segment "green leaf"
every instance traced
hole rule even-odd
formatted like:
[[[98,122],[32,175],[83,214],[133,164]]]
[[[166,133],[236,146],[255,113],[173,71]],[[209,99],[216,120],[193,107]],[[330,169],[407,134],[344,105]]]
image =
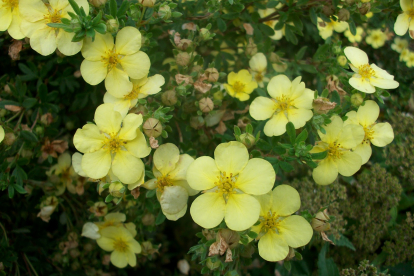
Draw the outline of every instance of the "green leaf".
[[[224,20],[220,18],[217,18],[216,22],[217,20],[217,23],[218,29],[222,32],[226,31],[227,27],[227,26]]]
[[[280,164],[279,165],[282,170],[286,172],[290,172],[294,170],[294,168],[291,164],[287,162],[282,161],[278,163]]]
[[[293,30],[294,27],[290,25],[285,25],[285,36],[288,41],[295,45],[299,44],[298,43],[298,39],[294,33]]]
[[[331,97],[331,101],[337,103],[339,106],[341,103],[341,101],[339,93],[335,90],[333,91],[332,92]]]
[[[37,100],[36,98],[27,98],[23,101],[22,105],[24,108],[29,109],[33,107],[35,104],[36,106]]]
[[[129,7],[129,1],[124,0],[119,8],[117,12],[117,16],[118,18],[120,17],[125,16],[126,13]]]
[[[76,14],[81,15],[80,9],[77,3],[73,0],[68,0],[69,2]]]
[[[310,18],[313,24],[316,25],[318,24],[317,19],[317,15],[315,11],[315,8],[312,7],[310,10]]]
[[[306,64],[301,64],[300,67],[303,71],[314,74],[318,73],[318,72],[314,65]]]
[[[14,189],[19,193],[21,194],[25,194],[28,192],[21,186],[17,185],[13,185]]]
[[[9,198],[13,198],[15,189],[14,190],[14,186],[10,185],[8,187],[8,192]]]
[[[4,109],[6,105],[10,105],[19,106],[21,105],[17,102],[9,100],[3,100],[1,101],[0,102],[0,108],[3,108]]]
[[[324,151],[324,152],[315,153],[311,153],[311,156],[313,160],[320,160],[326,158],[326,157],[328,153],[328,151]]]
[[[295,56],[297,60],[298,60],[302,59],[307,49],[307,46],[303,46],[298,52]]]
[[[339,239],[334,239],[336,238],[332,235],[329,236],[329,238],[333,241],[336,246],[342,246],[347,247],[354,251],[356,251],[356,249],[352,243],[348,238],[341,234]]]
[[[95,26],[94,25],[94,30],[101,34],[105,34],[107,30],[106,24],[102,23],[99,24]]]
[[[308,136],[308,133],[306,129],[304,129],[296,138],[295,143],[297,144],[303,141],[307,141],[306,140]]]
[[[92,21],[92,26],[98,25],[100,22],[102,18],[102,9]],[[125,1],[123,3],[127,2],[129,1]]]
[[[295,127],[292,122],[288,122],[286,125],[286,130],[288,135],[290,139],[291,144],[294,144],[295,142],[296,136],[296,132]]]
[[[249,237],[253,239],[255,239],[258,235],[256,232],[252,231],[251,230],[248,234]]]
[[[321,276],[339,276],[339,271],[337,267],[332,258],[326,259],[326,254],[328,249],[329,243],[324,243],[324,244],[318,256],[318,263],[317,261],[318,269],[318,275]]]
[[[21,130],[20,135],[24,140],[31,142],[38,142],[38,138],[37,137],[34,133],[27,131],[22,131]]]
[[[175,11],[173,12],[171,13],[173,14],[171,14],[173,18],[177,18],[182,16],[182,13]]]
[[[116,0],[110,0],[109,5],[110,14],[115,18],[117,17],[117,4]]]
[[[351,34],[355,36],[356,34],[356,26],[354,22],[355,21],[351,21],[349,22],[349,26],[350,32],[353,33]]]
[[[274,29],[265,24],[259,24],[259,29],[267,36],[273,36],[275,33]]]
[[[114,198],[112,195],[108,195],[105,199],[106,204],[107,203],[111,202]]]
[[[150,198],[154,196],[156,193],[156,189],[152,189],[154,190],[148,190],[146,193],[146,198]]]
[[[291,267],[291,262],[289,261],[285,261],[283,264],[284,268],[289,271],[290,271],[292,266]]]
[[[16,166],[16,167],[13,171],[12,175],[15,177],[17,185],[22,186],[24,180],[27,180],[27,175],[25,171],[19,166]]]
[[[155,223],[155,225],[159,225],[165,221],[166,217],[161,210],[156,218]]]
[[[240,136],[241,135],[241,131],[239,127],[238,126],[234,126],[234,132],[236,136]]]
[[[329,44],[324,44],[320,46],[319,46],[318,50],[315,53],[313,57],[315,61],[322,61],[327,59],[327,55],[329,54],[329,49],[330,51],[331,45]]]

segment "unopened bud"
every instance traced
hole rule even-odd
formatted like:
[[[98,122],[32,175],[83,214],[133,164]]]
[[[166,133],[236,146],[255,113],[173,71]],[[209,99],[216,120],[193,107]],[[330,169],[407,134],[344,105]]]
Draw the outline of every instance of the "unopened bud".
[[[124,185],[121,182],[117,181],[116,182],[112,182],[109,187],[109,193],[114,197],[119,198],[123,196],[125,189]]]
[[[76,70],[78,71],[75,71],[73,75],[74,75],[75,78],[80,78],[82,75],[80,70]]]
[[[348,21],[350,17],[350,12],[346,9],[343,8],[339,10],[338,15],[338,20],[341,21]]]
[[[158,119],[152,118],[148,118],[143,125],[143,129],[145,134],[149,137],[151,137],[151,136],[155,138],[161,135],[162,133],[163,128],[161,123]]]
[[[183,52],[179,53],[176,57],[176,63],[181,66],[185,66],[189,64],[190,62],[191,57],[190,56],[187,52]]]
[[[51,124],[53,121],[53,117],[51,113],[47,113],[43,115],[42,114],[40,121],[43,125],[47,126]]]
[[[137,1],[145,7],[153,7],[155,4],[156,0],[139,0]]]
[[[248,149],[255,145],[256,141],[255,137],[252,134],[248,133],[244,133],[240,135],[240,140]]]
[[[221,261],[220,260],[216,260],[214,263],[211,259],[212,258],[208,258],[206,262],[206,266],[211,270],[213,270],[219,267],[220,267],[221,263]]]
[[[359,7],[359,11],[361,15],[365,15],[370,11],[371,5],[370,3],[365,3],[360,6],[362,7]]]
[[[23,149],[20,156],[24,158],[31,158],[33,155],[33,151],[29,149]]]
[[[7,110],[5,109],[1,109],[0,112],[0,118],[5,116],[7,112]]]
[[[6,133],[4,137],[3,143],[8,146],[12,145],[15,141],[16,139],[16,135],[15,137],[14,133]]]
[[[209,68],[205,70],[204,74],[206,75],[208,83],[209,82],[217,82],[219,78],[219,73],[216,68]]]
[[[320,212],[317,213],[316,216],[312,219],[311,224],[312,228],[316,231],[321,232],[327,231],[330,229],[329,216],[326,209],[324,211]]]
[[[214,105],[213,101],[209,98],[202,98],[199,102],[199,108],[202,112],[207,113],[213,110],[214,109]]]
[[[169,90],[165,92],[161,95],[161,97],[162,103],[166,105],[167,106],[172,106],[176,104],[177,102],[177,94],[175,90]]]
[[[95,7],[99,7],[106,4],[108,0],[89,0],[90,4],[94,6]]]
[[[160,7],[158,12],[159,18],[160,16],[163,20],[167,20],[171,17],[172,11],[171,13],[171,8],[167,5],[163,5],[165,6]]]
[[[179,43],[177,44],[177,48],[179,48],[179,49],[184,51],[187,50],[188,47],[192,46],[193,42],[191,40],[187,39],[181,39]]]
[[[44,132],[44,127],[42,126],[38,126],[40,125],[36,126],[35,131],[36,134],[38,135],[42,135]]]
[[[337,61],[340,66],[345,67],[347,64],[347,59],[344,55],[340,55],[339,57],[338,55]]]
[[[106,22],[107,30],[110,33],[116,33],[118,31],[119,27],[119,23],[117,19],[110,19]]]
[[[197,129],[203,126],[205,122],[204,118],[201,116],[193,116],[195,117],[191,117],[190,122],[190,126],[194,128],[195,129]]]
[[[359,107],[364,101],[364,100],[363,96],[359,93],[356,93],[351,96],[351,104],[355,106],[355,107]]]
[[[221,101],[224,97],[223,93],[222,91],[218,91],[214,93],[213,96],[214,99],[217,100]]]
[[[142,223],[146,226],[150,226],[154,225],[155,221],[155,218],[153,214],[148,213],[146,214],[142,217]]]
[[[200,30],[200,35],[201,39],[205,41],[210,39],[210,31],[208,29],[204,28],[203,28],[201,29]]]
[[[97,217],[105,216],[108,212],[108,209],[105,203],[103,202],[96,202],[94,205],[89,208],[89,211],[95,215]]]
[[[285,72],[287,70],[288,66],[286,63],[282,62],[278,63],[273,63],[272,66],[276,72],[281,73]]]
[[[65,123],[65,127],[69,130],[75,129],[74,128],[74,123],[71,121],[69,121]]]
[[[295,256],[295,250],[293,248],[289,247],[289,252],[285,259],[284,260],[284,261],[288,261],[294,258]]]

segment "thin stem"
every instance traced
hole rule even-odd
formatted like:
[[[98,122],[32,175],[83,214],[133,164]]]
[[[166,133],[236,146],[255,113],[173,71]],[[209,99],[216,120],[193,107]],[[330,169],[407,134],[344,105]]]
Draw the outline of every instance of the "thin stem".
[[[141,23],[146,11],[146,7],[143,7],[143,8],[140,18],[138,25],[138,27],[141,26]]]
[[[39,276],[36,271],[32,265],[30,261],[24,252],[23,254],[32,270],[33,270],[33,273],[37,276]]]
[[[4,122],[7,123],[11,121],[19,115],[21,115],[19,114],[23,111],[20,111],[18,112],[6,121]]]
[[[8,240],[7,233],[3,225],[0,223],[0,226],[3,230],[5,236],[6,242],[8,245]]]
[[[22,119],[25,112],[23,111],[20,116],[16,125],[14,129],[14,131],[16,131],[21,122]]]

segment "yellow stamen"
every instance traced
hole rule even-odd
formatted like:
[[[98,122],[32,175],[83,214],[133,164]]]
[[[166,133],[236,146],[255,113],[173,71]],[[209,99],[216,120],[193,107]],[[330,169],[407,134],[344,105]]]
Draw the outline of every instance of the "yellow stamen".
[[[279,110],[283,112],[288,110],[292,105],[292,100],[288,97],[285,95],[280,96],[282,97],[278,97],[276,98],[278,105],[279,103]]]
[[[276,215],[276,213],[272,213],[270,210],[265,217],[260,217],[260,222],[261,220],[262,224],[261,232],[265,233],[269,231],[269,230],[278,233],[278,225],[282,218]]]
[[[255,77],[256,82],[262,82],[263,80],[263,76],[261,72],[260,72],[256,74]]]
[[[3,2],[3,5],[1,6],[9,8],[10,9],[17,8],[18,6],[18,4],[19,0],[4,0],[0,1]]]
[[[140,92],[140,88],[134,84],[133,89],[130,93],[125,96],[124,97],[125,100],[132,100],[137,99]]]
[[[342,145],[335,142],[334,143],[329,145],[328,152],[328,156],[329,156],[335,159],[340,159],[343,153],[344,153],[344,149],[340,147]]]
[[[370,125],[372,126],[363,126],[363,127],[365,134],[364,140],[370,140],[374,138],[373,135],[374,137],[374,132],[371,127],[374,125]]]
[[[114,249],[114,250],[120,252],[124,252],[128,251],[129,246],[128,245],[126,241],[122,238],[118,238],[114,240],[114,245],[113,243]]]
[[[113,50],[108,50],[106,51],[104,56],[101,57],[104,63],[107,67],[108,68],[108,72],[114,68],[115,67],[116,67],[119,62],[120,59],[118,53],[117,53],[114,48]]]
[[[366,78],[368,79],[375,76],[375,72],[371,67],[369,64],[365,64],[358,67],[359,72],[358,73],[362,78]]]
[[[174,185],[173,184],[169,176],[168,175],[166,176],[157,177],[157,188],[160,192],[164,192],[165,187],[169,187]]]
[[[217,176],[218,180],[219,181],[214,182],[218,189],[215,191],[222,194],[226,202],[231,194],[235,194],[236,192],[236,183],[238,176],[233,176],[232,172],[228,177],[226,173],[227,172],[221,172],[220,176]]]
[[[51,7],[50,4],[46,4],[46,5],[48,9],[49,14],[44,16],[44,20],[45,18],[48,22],[46,23],[59,23],[61,22],[62,14],[62,10],[56,10]]]
[[[236,94],[238,93],[242,93],[244,92],[245,84],[241,83],[240,81],[236,81],[233,85],[233,88]]]
[[[106,137],[103,143],[104,143],[104,148],[108,148],[111,152],[111,153],[115,153],[122,149],[120,148],[127,143],[127,142],[119,138],[117,134],[112,133],[108,135],[111,137]]]

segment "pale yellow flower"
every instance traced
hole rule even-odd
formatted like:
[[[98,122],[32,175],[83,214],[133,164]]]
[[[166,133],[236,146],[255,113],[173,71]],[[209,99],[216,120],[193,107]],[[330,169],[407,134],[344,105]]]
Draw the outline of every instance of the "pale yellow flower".
[[[388,122],[384,123],[375,123],[379,116],[380,109],[377,103],[371,100],[367,100],[364,105],[359,107],[357,112],[352,110],[345,115],[349,118],[344,122],[344,126],[351,124],[357,125],[361,125],[363,127],[365,134],[363,141],[357,147],[353,149],[353,152],[359,154],[362,160],[362,164],[367,163],[372,154],[371,143],[376,146],[383,147],[389,144],[393,141],[394,137],[393,130],[391,126]]]
[[[407,67],[413,67],[414,65],[414,52],[409,52],[409,53],[406,59],[405,59]]]
[[[262,53],[257,53],[250,59],[249,64],[251,71],[253,79],[257,82],[260,87],[264,87],[264,82],[268,82],[269,80],[268,78],[264,76],[266,73],[267,67],[267,63],[266,56]]]
[[[402,13],[398,16],[394,26],[394,30],[397,35],[402,36],[409,30],[409,34],[411,38],[414,38],[414,5],[413,7],[414,1],[412,0],[400,0],[400,5],[402,9],[403,13]]]
[[[356,29],[356,33],[354,36],[349,29],[345,31],[344,35],[346,36],[351,43],[357,42],[361,42],[362,38],[363,30],[363,28],[358,26]]]
[[[220,224],[223,218],[229,228],[235,231],[243,231],[255,224],[259,218],[260,210],[260,204],[253,195],[261,195],[267,193],[272,189],[276,175],[272,165],[267,161],[263,159],[255,158],[249,160],[249,154],[246,147],[241,142],[231,142],[218,145],[214,153],[215,159],[205,156],[196,159],[189,167],[187,171],[187,180],[190,187],[196,190],[204,190],[202,194],[195,199],[190,209],[191,216],[196,223],[205,228],[213,228]]]
[[[160,146],[155,152],[153,158],[154,165],[153,168],[153,173],[156,178],[148,181],[141,186],[151,189],[156,189],[156,194],[164,214],[169,220],[177,220],[186,214],[188,197],[195,195],[200,191],[190,188],[186,179],[187,169],[194,160],[192,157],[187,154],[180,154],[178,147],[171,143],[167,143]]]
[[[266,124],[264,128],[264,132],[266,136],[278,136],[284,134],[286,131],[286,125],[288,122],[292,122],[296,129],[303,127],[307,121],[311,119],[313,115],[312,108],[314,93],[312,90],[305,88],[305,84],[301,81],[301,77],[298,77],[291,82],[287,76],[283,75],[279,75],[272,78],[267,87],[268,92],[272,99],[260,96],[254,99],[250,107],[250,115],[256,120],[265,120],[271,118]]]
[[[283,28],[279,30],[274,30],[275,34],[269,37],[274,40],[279,40],[284,36],[285,32],[285,26],[283,26]],[[272,8],[268,8],[264,10],[259,10],[258,12],[261,18],[264,18],[270,15],[276,11],[278,9]],[[280,21],[277,20],[270,20],[263,22],[263,23],[267,25],[271,28],[274,29],[275,25]],[[282,5],[281,4],[280,2],[278,6]]]
[[[19,0],[0,0],[0,31],[6,31],[6,29],[12,38],[17,39],[21,39],[25,37],[20,28],[22,20],[19,10]]]
[[[300,216],[292,214],[299,210],[301,204],[299,194],[293,187],[283,184],[278,186],[272,191],[264,195],[255,197],[259,200],[261,206],[260,217],[260,224],[252,227],[252,230],[258,234],[259,244],[258,242],[259,255],[265,260],[273,262],[280,261],[286,258],[289,252],[289,247],[294,248],[305,246],[311,240],[313,233],[312,227],[307,220]]]
[[[126,215],[122,213],[118,212],[113,212],[115,213],[110,213],[104,216],[104,221],[98,222],[88,222],[83,225],[82,234],[80,235],[93,239],[99,239],[101,236],[100,231],[108,227],[125,227],[130,233],[134,237],[137,233],[135,228],[136,228],[135,224],[131,223],[124,223],[126,219]]]
[[[25,36],[30,37],[30,44],[33,49],[40,54],[46,56],[51,54],[57,49],[66,56],[74,55],[80,51],[83,45],[83,41],[75,42],[70,42],[75,34],[76,33],[69,33],[60,28],[53,28],[46,25],[49,23],[61,23],[62,18],[70,19],[68,12],[74,13],[74,11],[67,0],[51,0],[46,4],[41,0],[20,0],[19,4],[20,14],[23,20],[21,26],[21,30]],[[89,14],[89,5],[87,0],[75,0],[79,6],[84,8],[86,14]]]
[[[314,153],[328,151],[327,157],[319,162],[318,167],[314,169],[312,175],[315,182],[320,185],[328,185],[335,181],[338,175],[338,173],[344,176],[350,176],[356,173],[360,168],[362,164],[362,158],[356,153],[351,151],[351,149],[355,148],[363,141],[365,134],[363,127],[359,125],[350,124],[345,126],[341,118],[335,115],[331,119],[331,123],[323,126],[327,134],[318,131],[321,141],[317,142],[313,149],[309,152]]]
[[[145,77],[141,79],[131,79],[133,86],[132,90],[130,92],[126,93],[120,97],[116,97],[107,92],[104,96],[104,103],[113,103],[116,111],[120,112],[122,116],[126,116],[129,110],[136,105],[139,99],[143,99],[150,95],[153,95],[161,91],[161,87],[165,82],[164,76],[157,74],[151,77]]]
[[[343,50],[346,56],[350,62],[350,67],[356,73],[349,79],[349,84],[356,89],[363,92],[368,93],[375,93],[375,86],[383,89],[394,89],[398,87],[399,83],[394,80],[394,76],[389,74],[384,70],[373,64],[370,65],[367,54],[363,51],[355,47],[347,47]]]
[[[408,48],[406,48],[402,50],[400,55],[399,60],[402,61],[406,62],[408,59],[411,52]]]
[[[144,164],[140,158],[146,157],[150,152],[151,148],[147,146],[145,138],[139,128],[142,123],[142,115],[128,114],[124,119],[119,112],[115,111],[113,104],[101,104],[96,110],[94,119],[96,124],[86,124],[82,129],[78,129],[74,136],[74,144],[77,149],[85,155],[81,159],[81,167],[83,172],[88,176],[95,179],[99,179],[107,176],[110,170],[122,183],[129,184],[135,183],[144,177]]]
[[[331,20],[330,22],[326,22],[324,21],[320,18],[318,18],[318,20],[317,27],[319,31],[319,35],[325,40],[329,37],[333,35],[333,31],[340,33],[344,32],[349,26],[347,22],[343,21],[336,21],[332,19]]]
[[[76,194],[76,188],[73,184],[73,182],[77,182],[78,176],[74,169],[71,165],[71,157],[69,153],[66,152],[58,157],[58,163],[52,166],[46,173],[54,183],[55,181],[58,185],[58,189],[54,195],[62,195],[66,187],[71,193]]]
[[[407,40],[396,37],[394,40],[394,42],[391,46],[392,49],[399,53],[400,53],[405,49],[408,47],[408,42]]]
[[[258,85],[256,81],[252,80],[252,76],[247,70],[243,69],[236,73],[231,71],[228,76],[228,84],[223,84],[226,90],[230,96],[237,98],[241,101],[245,101],[249,99],[252,92],[256,89]]]
[[[136,254],[141,253],[141,247],[139,243],[138,243],[127,229],[120,227],[116,227],[110,226],[100,231],[102,236],[98,239],[97,238],[97,243],[103,250],[107,251],[112,252],[110,257],[111,263],[115,266],[119,268],[125,268],[128,264],[133,267],[136,266]]]
[[[85,59],[81,65],[81,70],[82,76],[86,82],[92,85],[96,85],[105,80],[105,87],[110,94],[116,97],[121,98],[133,90],[133,84],[129,78],[136,79],[140,79],[148,75],[150,64],[149,56],[140,50],[141,46],[141,33],[135,27],[125,27],[117,33],[115,44],[112,35],[108,33],[104,35],[96,34],[94,43],[90,38],[85,38],[85,43],[82,49],[82,54]]]
[[[5,136],[5,132],[2,126],[0,126],[0,143],[4,140]]]
[[[378,29],[371,31],[367,37],[366,38],[366,42],[371,45],[374,49],[377,49],[383,46],[387,40],[387,35],[379,29]]]

